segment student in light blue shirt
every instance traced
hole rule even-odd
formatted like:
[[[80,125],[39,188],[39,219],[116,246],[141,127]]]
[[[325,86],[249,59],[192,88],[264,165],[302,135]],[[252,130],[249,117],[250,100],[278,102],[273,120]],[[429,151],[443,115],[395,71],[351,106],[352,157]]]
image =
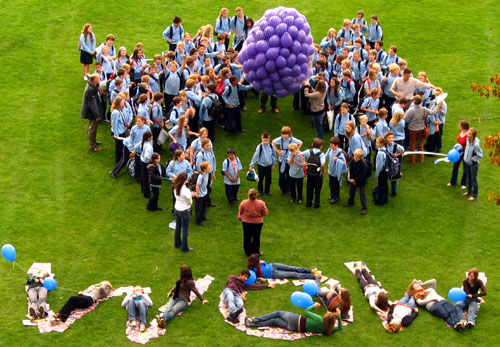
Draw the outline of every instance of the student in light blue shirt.
[[[131,68],[133,81],[137,84],[141,83],[141,78],[144,71],[148,65],[145,60],[145,57],[142,49],[138,48],[136,48],[133,53],[133,54],[130,59],[131,61]]]
[[[396,96],[392,93],[391,89],[394,82],[399,76],[400,67],[396,64],[392,64],[388,66],[390,73],[386,76],[382,78],[383,98],[384,105],[387,109],[392,111],[392,106],[396,100]]]
[[[182,107],[182,98],[177,96],[173,98],[173,102],[174,106],[171,111],[169,117],[169,119],[174,126],[178,125],[179,118],[183,115],[184,111]]]
[[[214,46],[214,50],[215,52],[219,52],[219,55],[217,56],[225,56],[227,51],[225,44],[225,38],[224,34],[218,34],[217,39],[217,41]],[[213,60],[216,65],[221,63],[221,58],[217,57]]]
[[[164,98],[165,104],[168,110],[174,97],[178,95],[182,85],[184,81],[184,77],[181,69],[178,67],[176,62],[170,62],[169,66],[169,70],[165,73],[164,78],[165,82],[164,83]]]
[[[195,170],[201,170],[201,166],[202,162],[208,162],[210,165],[210,171],[208,171],[209,175],[207,189],[207,193],[205,196],[205,205],[211,207],[215,207],[211,200],[211,188],[212,182],[216,177],[216,158],[212,148],[212,144],[209,138],[203,139],[201,144],[202,148],[197,154],[195,160]]]
[[[143,135],[141,145],[140,166],[141,174],[140,178],[141,186],[141,191],[145,198],[149,199],[151,194],[150,190],[149,179],[149,174],[147,168],[147,166],[153,153],[154,153],[152,144],[153,136],[150,131],[146,131]]]
[[[168,178],[173,182],[178,175],[182,172],[186,172],[189,180],[193,172],[192,168],[189,162],[185,158],[185,152],[179,149],[174,152],[173,160],[170,161],[167,167],[166,172]],[[175,197],[174,202],[175,204]]]
[[[340,198],[340,187],[342,183],[342,178],[344,173],[347,172],[347,159],[344,154],[344,152],[339,148],[340,140],[336,135],[329,140],[330,146],[325,155],[326,159],[328,159],[328,168],[329,182],[330,194],[328,199],[330,202],[330,204],[335,204]]]
[[[242,165],[240,160],[235,154],[235,150],[230,147],[227,151],[228,158],[225,159],[222,164],[222,173],[224,176],[225,190],[227,199],[231,207],[233,207],[237,199],[237,196],[240,185],[240,173],[242,169]]]
[[[377,40],[382,40],[383,35],[383,31],[381,26],[380,26],[378,22],[378,18],[375,14],[371,16],[370,24],[368,27],[368,43],[370,44],[371,48],[374,48],[374,45]]]
[[[285,158],[289,167],[290,194],[291,198],[289,203],[294,203],[298,197],[298,204],[302,204],[303,200],[303,190],[304,170],[306,166],[306,163],[304,158],[300,151],[299,146],[295,143],[290,143]]]
[[[199,89],[197,92],[196,88],[197,86],[195,81],[191,79],[188,79],[186,83],[186,88],[185,90],[188,98],[197,110],[199,110],[203,98],[202,93]]]
[[[90,69],[90,65],[92,64],[93,60],[93,55],[95,54],[96,44],[96,38],[93,32],[93,28],[91,24],[88,23],[84,25],[82,32],[80,36],[78,48],[80,51],[80,61],[83,67],[83,79],[87,82]]]
[[[181,116],[179,119],[178,124],[169,131],[169,135],[172,141],[172,142],[176,143],[178,148],[185,151],[187,148],[187,139],[192,135],[199,136],[197,132],[190,131],[188,123],[188,116]]]
[[[225,41],[225,49],[227,50],[229,46],[229,39],[232,28],[232,23],[231,19],[228,15],[230,11],[226,8],[221,8],[219,15],[216,21],[215,28],[215,32],[217,35],[222,34],[224,35]]]
[[[370,161],[371,153],[372,141],[374,138],[372,129],[368,124],[368,118],[366,115],[363,115],[359,116],[360,125],[356,126],[356,131],[360,136],[368,152],[367,156],[366,154],[366,158],[369,162]]]
[[[391,64],[398,64],[401,58],[396,54],[397,52],[397,47],[393,45],[389,48],[388,54],[381,63],[381,67],[384,72],[388,71],[388,66]]]
[[[380,93],[378,89],[372,89],[370,95],[364,99],[360,108],[361,111],[365,112],[368,118],[368,124],[373,128],[375,124],[377,117],[380,98],[379,100]]]
[[[364,12],[362,11],[358,11],[356,17],[352,19],[351,24],[352,22],[353,29],[356,24],[358,24],[360,28],[360,30],[365,36],[368,30],[368,26],[367,22],[364,18]]]
[[[443,100],[439,106],[439,110],[436,116],[436,120],[439,120],[439,128],[435,134],[435,149],[437,153],[440,153],[442,148],[442,143],[441,138],[442,140],[443,129],[446,121],[447,109],[447,103]],[[441,88],[435,88],[435,95],[436,97],[444,93]],[[436,105],[436,100],[433,100],[430,107],[432,110]]]
[[[336,31],[334,28],[330,28],[328,31],[327,36],[326,36],[321,40],[320,44],[320,48],[326,49],[330,47],[331,46],[336,46]]]
[[[207,205],[206,200],[208,193],[209,178],[211,169],[209,162],[202,162],[200,166],[202,171],[198,175],[196,184],[195,207],[195,216],[196,224],[205,227],[204,221],[210,221],[206,216],[206,209]]]
[[[200,109],[200,118],[199,120],[203,127],[205,127],[208,131],[209,137],[213,142],[215,139],[215,128],[216,128],[215,124],[216,120],[215,116],[219,115],[211,115],[209,111],[214,101],[219,99],[215,91],[215,85],[209,84],[206,88],[206,97],[202,101]]]
[[[376,139],[376,145],[378,150],[376,158],[375,167],[375,176],[378,180],[377,184],[378,190],[374,203],[381,206],[388,203],[388,182],[387,184],[388,177],[385,170],[386,165],[387,151],[387,147],[386,149],[387,142],[384,137],[381,136]]]
[[[123,138],[125,137],[125,133],[129,124],[127,123],[124,115],[122,111],[126,101],[123,97],[117,97],[111,106],[111,128],[115,142],[115,164],[119,162],[122,158],[123,152]]]
[[[435,149],[435,140],[434,142],[436,130],[437,125],[439,122],[434,114],[428,114],[426,118],[426,125],[429,129],[429,136],[426,141],[426,143],[424,146],[425,150],[429,152],[433,152]]]
[[[277,156],[276,151],[274,146],[270,143],[271,137],[269,132],[264,132],[261,136],[262,142],[257,146],[249,166],[251,171],[254,170],[255,163],[257,164],[259,180],[258,185],[258,190],[261,195],[264,190],[264,180],[265,182],[265,193],[269,195],[273,195],[270,189],[272,178],[272,170],[275,170]]]
[[[402,155],[404,154],[404,150],[403,146],[395,142],[394,138],[395,138],[393,133],[389,132],[385,135],[385,138],[387,142],[386,148],[387,148],[388,153],[390,153],[398,159],[401,166],[402,160]],[[391,196],[393,197],[397,196],[397,180],[391,180]]]
[[[392,115],[392,119],[389,123],[389,127],[391,131],[393,134],[393,139],[395,143],[401,146],[403,146],[405,138],[405,128],[404,111],[399,109]]]
[[[153,124],[153,147],[156,153],[162,151],[162,145],[158,145],[157,142],[160,133],[163,126],[163,120],[162,107],[163,95],[160,91],[154,94],[154,101],[151,110],[151,117]]]
[[[346,151],[348,155],[352,157],[357,148],[363,150],[363,157],[366,157],[368,154],[368,149],[365,145],[360,135],[356,131],[356,126],[354,121],[348,121],[345,126],[345,136],[348,142],[348,147]]]
[[[234,35],[233,38],[233,46],[237,52],[241,51],[243,43],[246,38],[246,34],[245,30],[246,24],[248,17],[244,15],[242,7],[236,7],[236,15],[232,19],[232,30]]]
[[[278,156],[278,159],[280,166],[279,184],[282,194],[288,194],[290,191],[290,180],[289,171],[290,167],[288,163],[289,159],[288,153],[290,144],[295,143],[299,149],[302,145],[302,141],[292,136],[292,129],[288,126],[283,126],[281,130],[281,136],[274,139],[272,143]]]
[[[343,26],[343,28],[339,30],[337,34],[337,38],[343,39],[344,43],[348,44],[352,43],[353,34],[354,34],[353,30],[351,28],[351,21],[348,19],[344,19]]]
[[[186,32],[184,35],[184,42],[183,40],[184,45],[184,49],[187,55],[190,56],[191,54],[191,50],[196,47],[193,41],[190,33]]]
[[[149,65],[148,74],[149,78],[149,87],[153,93],[161,92],[160,82],[160,78],[157,72],[157,67],[155,63]]]
[[[325,162],[325,154],[321,151],[323,144],[323,139],[315,138],[312,144],[312,148],[301,152],[301,154],[306,162],[307,182],[306,207],[313,207],[313,196],[314,198],[314,208],[320,208],[320,196],[323,180],[323,174]]]
[[[175,51],[176,47],[176,46],[182,39],[184,35],[184,30],[182,25],[181,24],[182,20],[180,17],[176,16],[173,20],[173,24],[172,24],[166,28],[163,32],[163,36],[169,45],[169,50],[171,51]]]
[[[389,128],[386,119],[388,115],[388,113],[387,109],[383,108],[381,108],[378,113],[378,120],[376,126],[375,124],[374,133],[375,138],[379,137],[380,136],[385,136],[389,130]]]
[[[383,41],[381,40],[377,40],[374,45],[376,54],[376,60],[380,63],[382,63],[387,55],[387,54],[383,49]]]
[[[367,66],[363,60],[361,60],[359,51],[354,51],[353,54],[351,61],[352,73],[352,78],[359,84],[361,84],[363,78],[366,73],[367,69]]]
[[[347,69],[346,68],[343,72],[342,78],[340,84],[340,85],[343,89],[345,94],[345,100],[350,106],[354,105],[354,97],[356,93],[355,84],[355,83],[351,77],[351,71]]]
[[[334,124],[334,136],[338,136],[340,140],[340,148],[346,150],[348,142],[345,137],[346,133],[346,125],[348,121],[353,121],[355,125],[355,120],[354,116],[349,113],[349,105],[344,102],[340,105],[340,111],[335,119]]]
[[[227,117],[225,123],[225,130],[232,133],[243,130],[241,122],[241,115],[239,105],[239,100],[238,91],[247,91],[251,89],[253,85],[242,85],[240,82],[239,84],[236,76],[232,75],[229,79],[229,84],[224,90],[222,97],[226,105],[227,114],[226,115]]]
[[[327,96],[328,110],[333,110],[334,114],[339,112],[340,106],[343,101],[345,97],[344,92],[342,87],[340,87],[340,84],[338,79],[334,77],[330,79],[330,82],[327,91]]]
[[[354,43],[359,37],[362,41],[362,46],[363,48],[366,44],[366,38],[365,34],[361,29],[360,25],[358,23],[354,23],[352,24],[353,32],[353,37]],[[363,20],[364,22],[364,19]]]

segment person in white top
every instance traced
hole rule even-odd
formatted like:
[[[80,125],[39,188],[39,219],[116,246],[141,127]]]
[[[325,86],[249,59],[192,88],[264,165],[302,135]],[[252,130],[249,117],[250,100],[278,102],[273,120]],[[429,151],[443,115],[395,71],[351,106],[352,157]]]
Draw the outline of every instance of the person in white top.
[[[175,248],[181,248],[182,251],[187,252],[191,251],[194,249],[188,246],[188,240],[189,228],[191,213],[192,198],[195,193],[190,191],[186,185],[187,183],[188,177],[186,172],[181,172],[175,179],[172,186],[174,190],[175,200],[174,210],[176,217],[176,225],[174,239],[174,244]],[[181,236],[181,229],[182,231],[182,239]]]

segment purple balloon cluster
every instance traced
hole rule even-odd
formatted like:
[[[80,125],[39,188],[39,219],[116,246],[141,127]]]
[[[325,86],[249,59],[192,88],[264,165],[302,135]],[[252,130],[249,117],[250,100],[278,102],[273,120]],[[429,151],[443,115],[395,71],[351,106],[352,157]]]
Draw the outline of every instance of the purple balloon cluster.
[[[313,71],[308,65],[314,52],[313,39],[310,33],[311,29],[304,15],[300,14],[297,10],[292,8],[279,7],[267,10],[262,18],[257,21],[248,36],[239,55],[239,61],[242,65],[248,81],[252,83],[254,89],[263,91],[268,94],[284,97],[297,92],[305,81],[311,77]]]

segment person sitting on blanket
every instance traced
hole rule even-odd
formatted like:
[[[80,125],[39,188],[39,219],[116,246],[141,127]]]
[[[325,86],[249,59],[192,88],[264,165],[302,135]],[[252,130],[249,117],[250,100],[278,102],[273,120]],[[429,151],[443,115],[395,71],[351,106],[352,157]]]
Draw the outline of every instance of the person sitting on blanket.
[[[78,295],[70,297],[63,307],[61,309],[54,317],[54,323],[58,323],[59,321],[66,322],[72,311],[77,308],[82,309],[88,308],[97,302],[101,299],[106,297],[114,291],[114,289],[109,281],[103,281],[97,284],[92,285],[83,291],[80,291]]]
[[[44,279],[50,275],[45,270],[39,270],[36,275],[31,275],[27,278],[26,283],[28,286],[27,292],[29,300],[29,310],[30,316],[34,319],[40,318],[44,318],[46,310],[46,304],[48,291],[43,285]]]
[[[360,288],[363,292],[365,297],[369,302],[371,308],[384,317],[389,309],[389,305],[387,297],[387,293],[381,289],[378,283],[374,278],[368,271],[365,264],[363,262],[359,264],[357,263],[354,265],[355,275],[360,285]]]
[[[247,327],[264,327],[269,326],[281,328],[296,332],[303,332],[322,333],[328,336],[332,335],[334,331],[342,330],[342,321],[340,313],[340,309],[337,308],[335,313],[331,312],[327,312],[323,317],[310,311],[315,307],[319,307],[320,303],[314,303],[313,305],[305,309],[304,310],[302,315],[295,313],[284,311],[276,311],[265,315],[253,317],[247,317],[245,323]],[[335,327],[335,320],[339,321],[337,327]]]
[[[148,294],[146,294],[141,286],[135,286],[132,293],[126,295],[121,305],[127,309],[128,315],[128,320],[133,328],[136,324],[136,317],[139,316],[140,320],[140,331],[143,332],[146,330],[146,319],[148,308],[152,306],[153,303]]]
[[[475,322],[477,313],[479,309],[479,305],[480,297],[487,295],[486,289],[484,284],[479,278],[479,272],[476,268],[472,268],[474,269],[469,270],[467,277],[463,282],[463,289],[467,295],[466,299],[456,303],[456,306],[463,310],[468,310],[468,321],[467,326],[470,330],[475,327]]]
[[[268,263],[261,259],[261,254],[253,254],[249,256],[246,266],[249,270],[255,273],[260,282],[266,279],[285,279],[289,278],[298,279],[315,279],[316,277],[321,277],[321,274],[315,270],[305,269],[307,268],[293,266],[277,263]]]
[[[443,297],[437,294],[436,289],[436,279],[432,279],[425,282],[413,280],[408,289],[407,294],[414,297],[418,305],[423,306],[433,315],[446,321],[446,323],[457,331],[462,332],[466,326],[467,322],[464,318],[462,311],[459,307],[453,305]],[[424,289],[427,285],[430,288]]]
[[[418,315],[418,308],[415,307],[415,298],[405,293],[404,297],[390,306],[385,327],[385,330],[390,333],[396,333],[404,329],[402,327],[408,327]]]
[[[155,316],[159,327],[164,328],[168,322],[172,320],[177,314],[184,311],[189,306],[191,292],[194,292],[197,297],[201,300],[203,304],[207,303],[208,301],[204,299],[197,289],[194,280],[190,266],[184,264],[180,268],[180,276],[178,281],[176,281],[176,285],[170,291],[167,295],[170,298],[166,305],[166,309],[163,314]]]
[[[340,309],[340,314],[343,320],[348,319],[351,303],[350,291],[345,288],[341,288],[340,284],[336,284],[329,289],[325,287],[320,288],[318,292],[318,296],[327,309],[327,310],[331,312],[335,312],[337,308]]]
[[[245,269],[241,271],[239,276],[233,275],[229,276],[225,288],[223,292],[223,300],[228,306],[230,314],[227,318],[227,320],[233,323],[237,323],[239,322],[238,318],[239,314],[243,311],[244,301],[246,301],[245,290],[257,290],[270,288],[274,288],[274,285],[271,284],[267,285],[254,285],[256,284],[248,285],[243,283],[249,278],[250,274],[248,270]]]

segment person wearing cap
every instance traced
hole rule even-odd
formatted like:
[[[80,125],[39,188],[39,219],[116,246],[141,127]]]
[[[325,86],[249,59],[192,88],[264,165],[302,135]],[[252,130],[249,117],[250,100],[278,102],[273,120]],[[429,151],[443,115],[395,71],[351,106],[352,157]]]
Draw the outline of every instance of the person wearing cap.
[[[235,151],[232,147],[227,150],[227,158],[223,161],[222,168],[222,174],[224,175],[224,179],[226,196],[231,207],[233,207],[237,198],[238,191],[240,186],[240,172],[242,169],[242,165],[240,159],[235,155]]]

